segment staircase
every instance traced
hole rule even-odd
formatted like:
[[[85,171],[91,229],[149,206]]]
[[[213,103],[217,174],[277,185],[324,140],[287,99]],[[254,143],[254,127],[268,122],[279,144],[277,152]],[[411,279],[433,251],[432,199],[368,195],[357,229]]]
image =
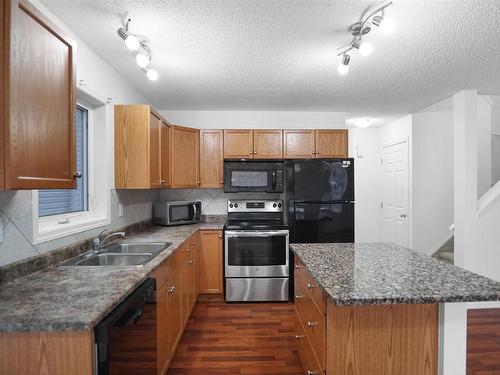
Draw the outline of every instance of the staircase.
[[[452,236],[432,255],[434,258],[447,262],[451,264],[454,264],[454,236]]]

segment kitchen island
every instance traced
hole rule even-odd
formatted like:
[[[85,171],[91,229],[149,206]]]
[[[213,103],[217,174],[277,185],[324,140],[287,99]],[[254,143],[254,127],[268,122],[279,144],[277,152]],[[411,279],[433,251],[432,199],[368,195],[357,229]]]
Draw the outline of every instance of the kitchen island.
[[[297,318],[296,331],[299,353],[307,374],[312,375],[324,373],[328,375],[349,374],[357,375],[372,374],[438,375],[438,360],[440,328],[440,306],[445,303],[500,300],[500,283],[398,246],[379,243],[360,244],[292,244],[291,248],[295,254],[294,279]]]

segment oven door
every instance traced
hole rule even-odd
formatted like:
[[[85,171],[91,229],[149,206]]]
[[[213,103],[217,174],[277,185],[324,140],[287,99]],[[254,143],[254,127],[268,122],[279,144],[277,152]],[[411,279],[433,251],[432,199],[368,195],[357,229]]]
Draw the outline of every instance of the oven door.
[[[289,230],[272,230],[268,231],[225,231],[225,277],[285,277],[289,276]]]

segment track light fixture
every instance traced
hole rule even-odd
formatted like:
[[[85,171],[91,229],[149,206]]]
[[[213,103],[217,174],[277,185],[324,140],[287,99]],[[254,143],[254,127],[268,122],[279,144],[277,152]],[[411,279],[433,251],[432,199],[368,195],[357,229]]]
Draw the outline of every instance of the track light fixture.
[[[339,65],[337,69],[339,74],[344,75],[348,73],[349,69],[350,56],[344,53],[341,64]]]
[[[152,55],[151,51],[149,47],[149,39],[142,35],[134,34],[129,31],[129,24],[131,21],[130,17],[126,22],[124,27],[118,29],[117,32],[120,37],[124,40],[126,46],[130,51],[134,53],[137,65],[146,73],[147,78],[153,81],[158,80],[158,74],[156,70],[151,69],[147,69],[151,61]]]
[[[373,51],[373,44],[363,40],[363,37],[372,31],[372,25],[373,25],[379,28],[386,34],[388,34],[395,30],[396,26],[394,19],[385,16],[385,9],[393,3],[392,1],[384,1],[384,2],[374,7],[374,10],[370,12],[362,20],[351,25],[350,32],[353,38],[350,43],[338,49],[338,55],[343,56],[342,61],[337,70],[342,75],[346,74],[349,71],[347,65],[350,60],[350,56],[345,54],[353,49],[358,50],[361,56],[369,56]],[[348,62],[344,65],[344,60],[346,56],[349,57]]]

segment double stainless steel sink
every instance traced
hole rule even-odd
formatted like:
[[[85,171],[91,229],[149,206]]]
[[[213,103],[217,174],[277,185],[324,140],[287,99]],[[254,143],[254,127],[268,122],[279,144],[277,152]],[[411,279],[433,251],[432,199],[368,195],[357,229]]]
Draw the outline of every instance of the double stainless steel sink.
[[[71,259],[61,265],[66,266],[139,266],[147,263],[172,244],[168,242],[129,242],[125,243],[112,244],[101,248],[97,251],[90,251],[79,256]]]

